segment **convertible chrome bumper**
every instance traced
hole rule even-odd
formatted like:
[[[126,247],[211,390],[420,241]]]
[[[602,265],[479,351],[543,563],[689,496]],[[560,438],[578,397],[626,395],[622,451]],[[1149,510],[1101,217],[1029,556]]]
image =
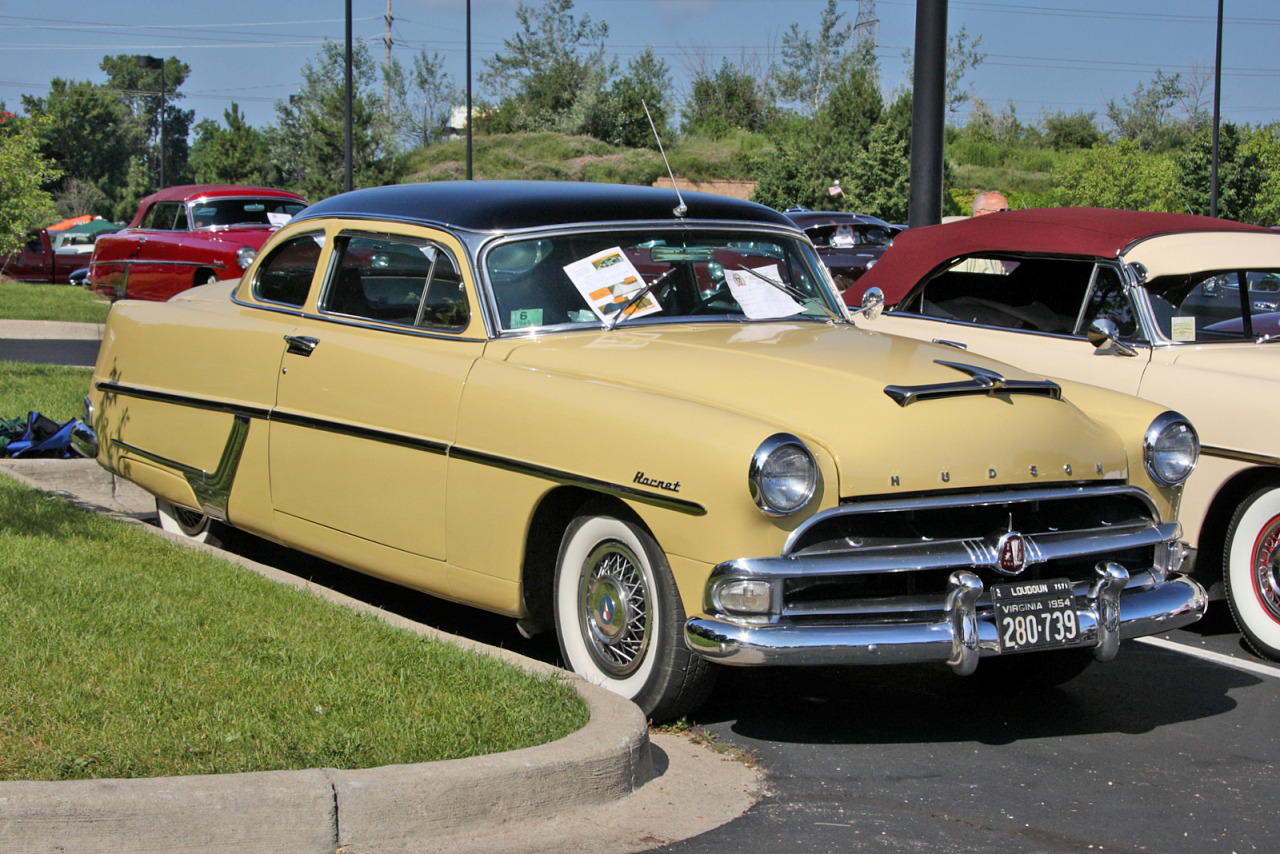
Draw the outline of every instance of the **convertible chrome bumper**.
[[[1002,655],[1001,641],[989,601],[983,603],[984,585],[975,573],[960,569],[951,574],[942,617],[886,622],[849,620],[789,621],[755,624],[720,618],[693,618],[686,623],[686,640],[691,650],[709,660],[738,666],[888,664],[935,661],[946,662],[959,674],[973,673],[981,657]],[[1205,613],[1208,596],[1197,582],[1176,573],[1162,579],[1146,571],[1133,580],[1123,567],[1107,560],[1097,564],[1093,583],[1077,586],[1075,611],[1082,638],[1078,647],[1092,648],[1094,657],[1103,661],[1116,657],[1120,640],[1171,630],[1195,622]]]

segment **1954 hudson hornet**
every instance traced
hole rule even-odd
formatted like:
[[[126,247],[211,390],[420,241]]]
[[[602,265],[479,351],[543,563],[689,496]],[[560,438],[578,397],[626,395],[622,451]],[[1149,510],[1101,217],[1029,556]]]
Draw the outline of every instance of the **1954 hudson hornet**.
[[[84,442],[102,465],[155,493],[163,527],[203,540],[233,526],[419,590],[512,616],[524,632],[555,629],[567,667],[634,700],[655,719],[683,715],[706,697],[716,665],[945,662],[962,675],[991,667],[1013,679],[1066,680],[1091,661],[1115,657],[1121,640],[1189,624],[1205,610],[1204,590],[1178,572],[1183,549],[1175,516],[1181,484],[1197,463],[1197,436],[1182,417],[1148,402],[1087,386],[1054,383],[979,356],[856,328],[809,241],[782,215],[750,202],[660,189],[563,183],[473,182],[384,187],[340,195],[311,206],[274,235],[240,281],[197,287],[166,303],[120,302],[112,309],[87,403],[95,433]]]

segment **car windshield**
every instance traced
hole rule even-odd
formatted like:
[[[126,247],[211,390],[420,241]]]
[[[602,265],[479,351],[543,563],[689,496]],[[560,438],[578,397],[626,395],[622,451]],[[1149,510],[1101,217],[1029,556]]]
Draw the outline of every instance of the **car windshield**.
[[[503,331],[563,325],[611,326],[693,320],[731,320],[736,322],[785,318],[829,319],[843,316],[820,263],[806,243],[786,235],[762,231],[703,230],[685,228],[672,230],[586,232],[513,240],[495,245],[485,254],[484,264]]]
[[[247,225],[258,225],[265,224],[280,227],[307,205],[297,199],[279,198],[227,198],[225,199],[201,200],[190,203],[191,218],[194,229],[218,226]]]

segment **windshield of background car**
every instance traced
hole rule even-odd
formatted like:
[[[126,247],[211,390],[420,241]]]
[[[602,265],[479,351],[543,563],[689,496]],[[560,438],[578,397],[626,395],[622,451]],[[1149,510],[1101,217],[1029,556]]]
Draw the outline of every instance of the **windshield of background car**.
[[[1168,276],[1146,283],[1156,323],[1166,339],[1179,343],[1196,343],[1257,338],[1276,335],[1280,330],[1280,270],[1236,270],[1203,272],[1187,276]],[[1241,281],[1247,284],[1242,291]]]
[[[590,326],[716,320],[748,321],[843,316],[820,263],[807,243],[782,234],[748,230],[656,229],[648,230],[584,232],[515,240],[494,245],[483,258],[502,331],[561,325]]]
[[[268,197],[264,198],[235,198],[200,200],[190,203],[191,220],[195,229],[218,226],[247,225],[268,225],[278,227],[284,225],[294,215],[306,207],[305,203],[294,199]]]

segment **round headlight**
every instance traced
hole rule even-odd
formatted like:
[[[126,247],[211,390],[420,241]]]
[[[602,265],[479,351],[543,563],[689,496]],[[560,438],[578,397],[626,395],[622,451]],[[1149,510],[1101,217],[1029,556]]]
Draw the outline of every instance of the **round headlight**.
[[[255,259],[257,250],[252,247],[247,245],[240,248],[236,254],[236,261],[242,271],[246,270]]]
[[[752,456],[749,473],[749,485],[753,500],[765,512],[771,515],[787,515],[802,509],[815,494],[818,484],[818,469],[814,459],[802,441],[795,435],[780,433],[767,438]]]
[[[1147,429],[1143,442],[1144,462],[1147,471],[1156,482],[1165,486],[1175,486],[1181,484],[1190,476],[1198,461],[1199,449],[1198,437],[1193,427],[1184,417],[1175,412],[1169,411],[1158,416]]]

